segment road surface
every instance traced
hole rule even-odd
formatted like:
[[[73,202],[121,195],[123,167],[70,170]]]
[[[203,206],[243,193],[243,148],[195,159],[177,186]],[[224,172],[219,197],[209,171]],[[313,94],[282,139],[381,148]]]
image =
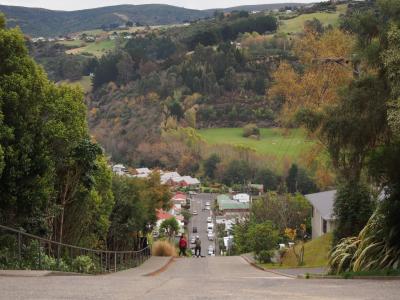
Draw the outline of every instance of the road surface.
[[[218,256],[199,259],[195,258],[177,258],[165,271],[154,276],[142,277],[141,267],[149,269],[152,261],[136,269],[109,275],[95,276],[59,276],[37,277],[0,277],[0,299],[164,299],[241,299],[250,300],[254,299],[317,300],[330,300],[334,299],[347,300],[353,299],[374,300],[378,299],[393,300],[400,300],[400,282],[396,280],[392,281],[350,280],[334,280],[294,279],[259,270],[251,266],[241,257],[229,257]]]
[[[215,198],[215,194],[204,194],[200,194],[192,195],[191,199],[191,203],[190,212],[197,211],[197,215],[192,215],[191,219],[190,219],[188,228],[189,230],[189,243],[192,237],[199,236],[201,241],[201,256],[207,256],[208,248],[211,244],[215,250],[215,240],[209,242],[207,232],[207,217],[212,216],[211,210],[205,210],[205,206],[206,202],[210,202],[211,208]],[[197,233],[193,233],[193,227],[197,227]],[[214,227],[214,233],[216,236],[215,227]],[[191,247],[195,247],[192,244]]]

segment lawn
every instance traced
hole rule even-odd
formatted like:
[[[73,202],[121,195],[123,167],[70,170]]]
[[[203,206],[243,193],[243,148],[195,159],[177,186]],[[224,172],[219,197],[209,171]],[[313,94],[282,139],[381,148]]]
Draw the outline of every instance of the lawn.
[[[104,54],[114,49],[116,45],[116,40],[113,40],[105,39],[103,40],[99,40],[95,42],[91,43],[86,43],[84,47],[76,48],[66,51],[67,54],[77,54],[85,52],[90,53],[98,57],[100,57]]]
[[[74,85],[80,85],[85,93],[87,93],[91,91],[92,89],[92,84],[90,76],[84,76],[80,79],[82,80],[74,81],[65,80],[58,82],[60,83]]]
[[[315,143],[307,138],[303,129],[292,129],[287,134],[283,129],[273,128],[260,128],[261,134],[260,140],[242,137],[243,128],[214,128],[212,129],[202,129],[197,131],[205,141],[210,144],[218,144],[243,145],[251,148],[260,154],[267,155],[273,155],[281,158],[284,157],[296,158],[304,151],[310,148]]]
[[[283,20],[280,26],[278,31],[282,33],[297,33],[303,31],[304,21],[311,20],[315,18],[319,19],[325,26],[329,25],[336,26],[338,25],[339,15],[345,13],[347,6],[345,5],[338,5],[335,13],[322,12],[309,14],[303,14],[299,16],[292,19],[287,20]]]
[[[331,248],[332,240],[332,234],[328,233],[320,237],[305,243],[304,248],[304,265],[300,266],[301,267],[326,267],[328,263],[328,256]],[[265,268],[294,268],[299,267],[296,258],[292,250],[288,250],[290,251],[284,257],[282,265],[274,264],[261,264]],[[295,248],[298,249],[299,247]]]

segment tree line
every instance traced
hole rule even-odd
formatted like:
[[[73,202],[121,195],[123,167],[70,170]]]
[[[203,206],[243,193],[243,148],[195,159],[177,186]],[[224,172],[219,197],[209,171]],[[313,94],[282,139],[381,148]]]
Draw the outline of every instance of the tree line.
[[[148,180],[143,180],[114,176],[108,164],[106,156],[100,145],[90,136],[86,117],[87,111],[81,89],[64,85],[56,85],[48,80],[43,70],[29,57],[24,38],[19,29],[6,29],[4,16],[0,16],[0,23],[0,102],[0,223],[12,227],[56,241],[91,248],[122,250],[138,248],[138,237],[146,233],[156,221],[155,212],[156,208],[169,208],[170,194],[168,188],[161,185],[157,174]]]

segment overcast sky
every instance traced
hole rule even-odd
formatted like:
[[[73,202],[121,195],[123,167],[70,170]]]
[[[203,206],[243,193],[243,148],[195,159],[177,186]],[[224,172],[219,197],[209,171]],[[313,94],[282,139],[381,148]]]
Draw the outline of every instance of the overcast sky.
[[[151,0],[63,0],[0,0],[0,4],[7,5],[37,7],[59,10],[74,10],[122,4],[139,4],[160,3],[173,5],[188,8],[200,9],[215,8],[222,8],[242,5],[259,4],[279,3],[290,2],[300,2],[304,3],[319,2],[319,0],[240,0],[154,0],[154,2]]]

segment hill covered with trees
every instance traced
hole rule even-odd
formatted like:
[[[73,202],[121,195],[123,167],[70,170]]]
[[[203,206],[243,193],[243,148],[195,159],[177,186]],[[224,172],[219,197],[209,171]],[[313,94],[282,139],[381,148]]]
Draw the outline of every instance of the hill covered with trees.
[[[121,5],[74,11],[56,11],[38,8],[34,8],[13,6],[0,5],[0,12],[4,13],[8,19],[7,26],[12,27],[19,26],[24,33],[35,37],[42,36],[51,36],[66,35],[71,33],[103,28],[116,28],[129,22],[135,25],[141,26],[146,25],[163,25],[184,23],[206,18],[213,16],[215,9],[209,10],[197,10],[167,5],[155,4],[147,4],[145,5]],[[249,11],[258,10],[278,9],[288,5],[293,6],[300,6],[301,4],[294,3],[290,4],[285,3],[283,4],[271,4],[222,9],[227,12],[240,10]]]

